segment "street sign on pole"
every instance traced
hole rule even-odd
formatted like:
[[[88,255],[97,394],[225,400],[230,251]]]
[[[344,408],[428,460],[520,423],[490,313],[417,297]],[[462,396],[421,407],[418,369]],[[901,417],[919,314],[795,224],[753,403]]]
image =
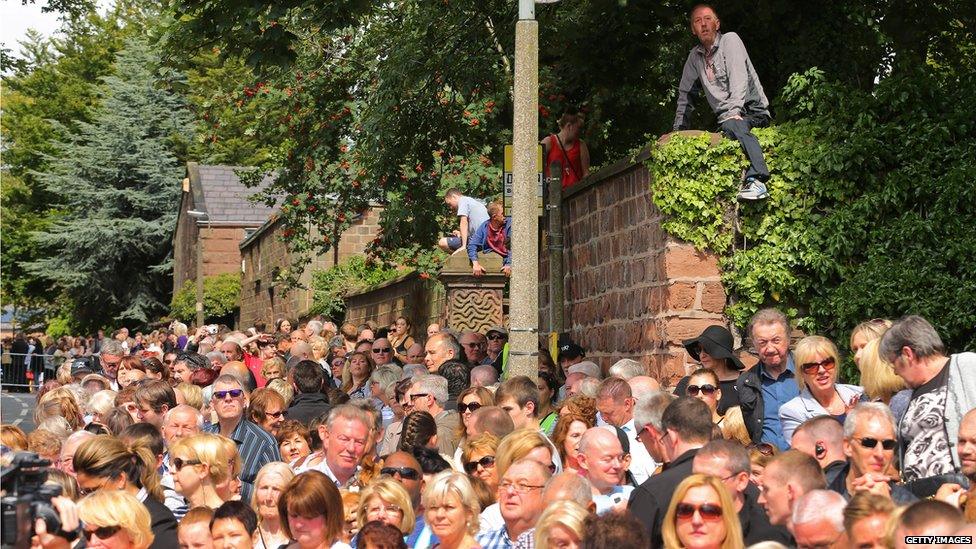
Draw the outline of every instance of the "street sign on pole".
[[[509,144],[504,146],[503,185],[504,191],[503,196],[503,200],[505,215],[510,217],[511,213],[513,190],[513,168],[514,164],[513,159],[513,145]],[[538,176],[538,216],[543,216],[544,206],[543,146],[538,144],[537,164]]]

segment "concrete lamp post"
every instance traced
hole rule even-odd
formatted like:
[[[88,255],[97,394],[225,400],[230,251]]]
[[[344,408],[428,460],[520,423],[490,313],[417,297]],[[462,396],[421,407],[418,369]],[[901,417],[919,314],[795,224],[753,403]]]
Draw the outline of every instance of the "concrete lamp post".
[[[205,320],[204,315],[204,282],[203,253],[203,239],[200,237],[198,229],[197,243],[196,274],[196,302],[195,306],[196,314],[196,328],[202,326]],[[208,238],[210,235],[211,224],[209,216],[207,212],[192,210],[187,210],[186,214],[198,221],[206,220],[207,224]]]
[[[519,19],[516,24],[515,45],[513,149],[513,186],[512,215],[514,228],[512,238],[513,258],[510,301],[510,363],[508,369],[508,376],[526,375],[534,379],[538,370],[538,239],[537,192],[538,102],[538,23],[535,19],[535,0],[519,0]],[[551,3],[558,0],[549,0],[541,3]]]

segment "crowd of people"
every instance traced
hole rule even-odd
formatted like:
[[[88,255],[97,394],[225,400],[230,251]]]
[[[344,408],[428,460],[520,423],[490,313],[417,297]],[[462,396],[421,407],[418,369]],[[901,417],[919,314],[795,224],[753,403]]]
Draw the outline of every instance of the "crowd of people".
[[[671,388],[662,386],[639,361],[623,358],[604,370],[572,341],[564,341],[555,360],[541,349],[537,378],[507,374],[506,329],[458,333],[434,324],[418,335],[405,317],[383,327],[332,324],[314,319],[298,326],[284,319],[243,332],[205,325],[166,349],[117,335],[99,340],[97,356],[78,354],[38,389],[33,432],[2,425],[3,454],[29,450],[53,462],[48,481],[62,487],[56,503],[68,527],[79,524],[86,545],[117,548],[215,548],[434,547],[470,549],[573,547],[901,547],[907,536],[968,535],[976,518],[976,498],[968,497],[976,466],[976,383],[964,370],[976,366],[976,353],[948,354],[933,326],[920,317],[866,321],[849,338],[862,385],[839,384],[841,357],[834,342],[816,335],[793,341],[791,324],[780,311],[770,308],[756,313],[746,332],[759,363],[747,369],[728,329],[715,325],[684,344],[698,366]],[[50,548],[73,545],[38,524],[35,545]]]

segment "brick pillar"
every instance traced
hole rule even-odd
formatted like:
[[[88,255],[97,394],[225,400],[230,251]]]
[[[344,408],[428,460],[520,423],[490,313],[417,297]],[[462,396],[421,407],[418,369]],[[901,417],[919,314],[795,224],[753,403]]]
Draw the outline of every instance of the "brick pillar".
[[[446,291],[446,320],[447,326],[460,332],[468,330],[484,333],[489,327],[503,324],[503,293],[507,278],[500,270],[502,266],[502,258],[496,254],[480,254],[479,261],[488,273],[484,276],[476,277],[472,275],[470,263],[464,250],[460,250],[448,259],[438,276]]]

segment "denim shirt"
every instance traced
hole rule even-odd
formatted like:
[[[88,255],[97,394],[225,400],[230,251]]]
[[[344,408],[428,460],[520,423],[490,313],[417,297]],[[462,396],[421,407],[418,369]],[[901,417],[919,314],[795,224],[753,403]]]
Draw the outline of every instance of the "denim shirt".
[[[774,445],[782,451],[789,449],[790,445],[783,435],[779,412],[781,406],[799,395],[799,388],[796,382],[795,366],[792,353],[788,355],[787,368],[775,380],[766,373],[765,366],[761,363],[757,365],[759,376],[764,407],[763,414],[763,425],[762,442],[766,442]]]

